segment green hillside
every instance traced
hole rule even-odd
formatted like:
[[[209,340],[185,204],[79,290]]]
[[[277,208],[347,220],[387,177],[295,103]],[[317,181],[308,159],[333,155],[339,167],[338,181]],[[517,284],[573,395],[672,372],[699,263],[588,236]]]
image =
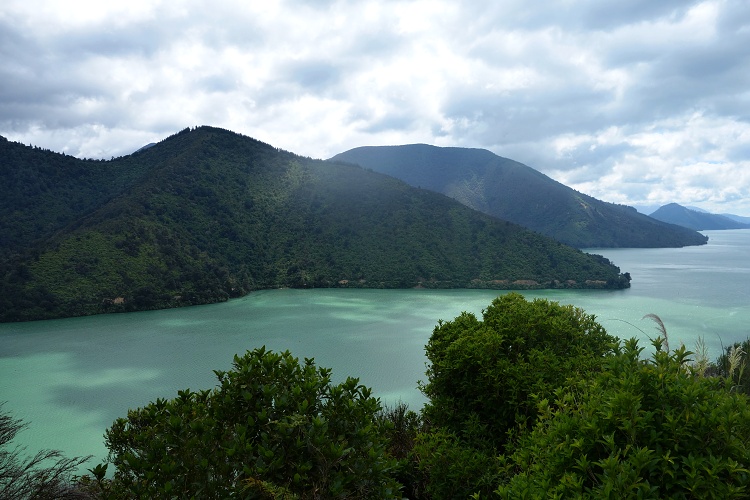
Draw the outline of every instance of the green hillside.
[[[27,248],[45,240],[99,207],[121,193],[145,174],[146,163],[127,162],[123,159],[109,161],[85,160],[9,141],[0,136],[0,260],[21,248]]]
[[[469,209],[445,196],[410,186],[391,177],[354,166],[304,158],[238,134],[216,128],[204,127],[183,131],[137,153],[111,161],[85,161],[5,141],[2,146],[14,153],[0,157],[2,177],[10,180],[1,187],[3,234],[13,235],[3,240],[3,258],[0,262],[0,319],[8,321],[160,308],[214,302],[269,287],[482,287],[505,288],[569,287],[616,288],[629,286],[628,280],[603,257],[589,255],[522,228]],[[9,192],[19,186],[27,187],[23,200]]]
[[[488,150],[461,148],[446,148],[418,144],[402,146],[361,147],[336,155],[332,160],[349,162],[399,178],[412,185],[443,193],[472,208],[526,227],[578,248],[625,247],[677,247],[706,244],[707,238],[695,231],[656,220],[637,212],[634,208],[604,202],[578,192],[521,163],[498,156]]]

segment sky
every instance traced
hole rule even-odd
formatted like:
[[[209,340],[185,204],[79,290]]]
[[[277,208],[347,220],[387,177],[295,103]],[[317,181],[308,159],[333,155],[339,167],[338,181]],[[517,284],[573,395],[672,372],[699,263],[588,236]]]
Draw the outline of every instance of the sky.
[[[498,0],[494,1],[396,0],[329,1],[325,0],[194,1],[188,0],[3,0],[0,10],[0,136],[83,158],[109,158],[125,155],[187,127],[209,125],[229,129],[304,156],[327,158],[357,146],[423,143],[444,146],[482,148],[526,164],[571,187],[605,201],[634,206],[647,213],[671,201],[715,212],[750,216],[750,4],[745,0]]]

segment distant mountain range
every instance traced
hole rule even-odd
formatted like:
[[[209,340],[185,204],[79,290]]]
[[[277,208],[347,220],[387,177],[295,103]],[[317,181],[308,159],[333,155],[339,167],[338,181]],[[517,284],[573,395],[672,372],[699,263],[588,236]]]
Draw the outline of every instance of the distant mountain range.
[[[738,229],[750,229],[750,218],[727,214],[713,214],[693,208],[689,208],[675,203],[671,203],[661,207],[651,214],[651,217],[669,223],[678,225],[695,230],[715,230]]]
[[[516,223],[567,244],[580,248],[615,247],[677,247],[706,244],[707,238],[693,230],[660,221],[640,213],[631,207],[604,202],[574,190],[523,164],[497,155],[487,150],[449,147],[444,148],[420,144],[398,146],[360,147],[336,155],[331,159],[351,163],[396,177],[412,185],[442,193],[472,208],[496,217]]]
[[[210,127],[187,129],[133,154],[108,161],[83,160],[0,138],[0,321],[13,321],[170,307],[221,301],[258,289],[284,287],[620,288],[629,286],[629,277],[601,256],[590,255],[519,226],[476,211],[438,193],[413,187],[392,177],[348,164],[305,158],[233,132]]]
[[[721,213],[723,214],[718,214],[723,216],[744,224],[746,224],[750,226],[750,217],[744,216],[734,215],[736,214]]]

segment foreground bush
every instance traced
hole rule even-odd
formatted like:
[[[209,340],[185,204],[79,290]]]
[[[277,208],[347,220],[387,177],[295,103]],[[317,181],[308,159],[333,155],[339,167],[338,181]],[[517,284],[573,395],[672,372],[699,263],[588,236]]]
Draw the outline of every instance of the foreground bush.
[[[605,370],[590,381],[583,380],[573,388],[558,391],[554,399],[539,401],[540,419],[531,433],[523,437],[505,464],[511,480],[496,491],[504,498],[747,498],[750,493],[750,409],[746,396],[734,390],[727,379],[699,377],[688,365],[689,352],[683,347],[670,354],[663,349],[661,340],[654,341],[656,350],[650,360],[640,360],[641,349],[635,340],[629,340],[619,354],[609,359]]]
[[[495,299],[479,319],[473,314],[463,313],[452,321],[439,323],[425,348],[430,364],[427,373],[427,383],[421,388],[429,400],[424,409],[424,415],[429,431],[420,437],[417,449],[420,467],[429,475],[429,492],[437,498],[461,498],[477,491],[491,491],[498,482],[496,456],[502,453],[508,440],[532,426],[537,416],[533,395],[551,397],[557,388],[601,369],[605,355],[612,353],[616,342],[593,317],[580,309],[540,299],[528,301],[519,293],[509,293]]]
[[[604,355],[612,353],[616,342],[592,316],[577,308],[539,299],[528,301],[517,292],[497,297],[478,320],[472,313],[463,313],[452,321],[438,323],[426,347],[426,353],[431,363],[427,372],[428,381],[422,391],[430,399],[424,411],[431,423],[458,432],[465,432],[468,426],[479,427],[483,433],[479,441],[499,446],[505,443],[508,431],[519,426],[523,428],[534,423],[537,411],[530,395],[550,395],[569,378],[576,379],[600,368]]]
[[[308,358],[302,364],[288,352],[279,354],[257,349],[234,359],[233,369],[227,372],[216,372],[220,386],[212,391],[181,391],[174,400],[160,400],[143,408],[129,411],[127,418],[118,419],[106,434],[106,442],[116,470],[111,490],[140,498],[393,498],[399,496],[399,486],[390,473],[394,463],[386,454],[386,439],[379,423],[380,404],[357,379],[350,378],[338,385],[331,384],[330,370],[316,367]]]

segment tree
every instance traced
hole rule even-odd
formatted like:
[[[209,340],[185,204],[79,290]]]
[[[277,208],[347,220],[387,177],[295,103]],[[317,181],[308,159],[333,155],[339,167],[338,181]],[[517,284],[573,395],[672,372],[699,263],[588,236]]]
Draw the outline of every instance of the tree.
[[[431,424],[464,434],[470,425],[481,431],[476,441],[498,448],[506,443],[509,431],[530,427],[535,422],[536,408],[531,396],[548,397],[569,379],[575,380],[601,368],[605,355],[612,353],[616,342],[592,316],[577,308],[542,299],[527,300],[519,293],[509,293],[495,299],[483,313],[482,321],[473,314],[464,312],[452,321],[438,323],[426,347],[426,354],[431,363],[427,371],[427,383],[421,388],[429,400],[425,408],[425,416]]]
[[[511,293],[495,299],[479,319],[473,314],[464,312],[452,321],[438,323],[426,347],[426,353],[430,363],[422,390],[429,399],[423,411],[427,431],[419,436],[416,448],[419,466],[428,475],[427,490],[435,498],[464,498],[476,492],[487,494],[494,490],[500,479],[496,458],[512,438],[534,425],[537,415],[534,399],[551,397],[556,389],[600,369],[606,355],[612,353],[616,342],[593,317],[580,309],[540,299],[528,301],[519,293]]]
[[[573,387],[559,390],[553,399],[539,401],[540,419],[532,431],[521,439],[514,453],[505,460],[505,469],[512,477],[496,491],[502,498],[747,498],[750,484],[750,410],[747,397],[733,389],[730,380],[717,377],[701,377],[688,363],[690,352],[681,347],[671,354],[662,348],[663,339],[654,340],[655,352],[649,360],[640,360],[641,349],[632,338],[617,355],[609,358],[605,370],[590,380],[582,379]]]
[[[233,496],[244,498],[399,498],[398,484],[390,473],[395,463],[387,456],[385,439],[379,424],[380,403],[353,377],[337,385],[331,384],[331,370],[317,367],[310,358],[301,363],[287,351],[279,354],[261,348],[236,356],[231,371],[215,371],[220,385],[212,391],[180,391],[177,398],[167,401],[161,399],[143,408],[129,411],[127,418],[119,418],[106,433],[106,441],[115,470],[113,488],[135,496],[153,498],[192,497],[223,498]]]
[[[19,432],[27,427],[26,423],[14,418],[3,410],[4,403],[0,403],[0,498],[19,500],[29,499],[46,500],[89,498],[77,489],[74,475],[80,466],[91,457],[82,457],[66,458],[58,450],[41,450],[29,458],[26,454],[26,447],[13,447],[11,443]]]

